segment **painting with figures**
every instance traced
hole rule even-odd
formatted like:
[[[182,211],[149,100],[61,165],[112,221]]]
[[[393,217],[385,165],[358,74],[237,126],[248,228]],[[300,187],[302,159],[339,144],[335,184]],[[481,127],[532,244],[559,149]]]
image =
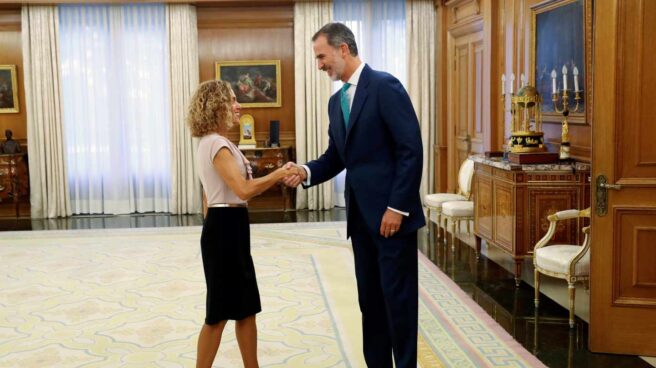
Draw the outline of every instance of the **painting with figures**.
[[[17,78],[16,65],[0,65],[0,113],[18,113],[19,109],[17,91]]]
[[[252,61],[242,61],[216,62],[216,78],[226,81],[230,83],[235,93],[238,102],[245,108],[254,107],[281,107],[280,82],[280,60],[254,60]]]

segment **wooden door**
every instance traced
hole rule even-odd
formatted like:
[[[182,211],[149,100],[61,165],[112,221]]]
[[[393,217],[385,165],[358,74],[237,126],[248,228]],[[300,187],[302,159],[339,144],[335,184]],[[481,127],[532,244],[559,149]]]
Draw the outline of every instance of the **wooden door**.
[[[450,140],[448,144],[450,153],[449,171],[449,189],[454,191],[457,187],[457,177],[460,165],[470,154],[480,153],[484,151],[485,141],[484,107],[483,107],[485,56],[484,58],[483,19],[481,15],[480,17],[464,24],[459,24],[449,29],[449,64],[452,72],[448,74],[448,84],[447,115]]]
[[[656,43],[656,0],[605,0],[595,2],[594,78],[593,83],[594,100],[592,160],[593,212],[591,234],[591,282],[590,349],[597,352],[656,355],[656,143],[656,95],[653,90],[656,85],[656,65],[653,60]],[[603,174],[610,185],[621,186],[605,191],[596,184]],[[600,209],[604,206],[603,192],[607,192],[606,213]]]

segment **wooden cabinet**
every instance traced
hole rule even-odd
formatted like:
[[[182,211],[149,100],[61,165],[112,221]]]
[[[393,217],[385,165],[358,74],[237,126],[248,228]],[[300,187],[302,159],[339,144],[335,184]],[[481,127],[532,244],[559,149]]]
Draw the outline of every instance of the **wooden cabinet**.
[[[18,153],[16,154],[0,154],[0,203],[13,202],[15,210],[15,216],[20,218],[20,202],[29,202],[29,182],[27,162],[27,158],[26,153]]]
[[[271,172],[283,166],[286,162],[291,161],[291,147],[277,147],[275,148],[261,148],[241,149],[245,156],[250,162],[252,169],[254,178],[265,176]],[[293,189],[289,188],[281,183],[274,186],[265,192],[249,201],[249,207],[257,209],[280,209],[285,210],[293,208],[293,203],[292,199]]]
[[[572,209],[581,209],[589,207],[590,199],[589,179],[590,173],[590,166],[584,163],[541,165],[515,165],[499,160],[486,159],[482,156],[474,156],[475,166],[475,173],[473,186],[476,245],[479,251],[482,238],[489,245],[495,246],[513,257],[515,264],[515,279],[518,286],[521,274],[521,266],[525,257],[532,257],[534,244],[546,233],[549,226],[547,216],[561,210]],[[553,242],[563,244],[580,244],[583,236],[576,221],[563,221],[558,227]]]

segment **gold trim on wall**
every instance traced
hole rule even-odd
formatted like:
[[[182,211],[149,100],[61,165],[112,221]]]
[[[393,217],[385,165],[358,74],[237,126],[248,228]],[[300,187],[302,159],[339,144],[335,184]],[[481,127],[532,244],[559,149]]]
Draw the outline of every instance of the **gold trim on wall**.
[[[576,113],[570,112],[568,119],[569,124],[576,124],[583,125],[590,124],[592,115],[592,79],[593,75],[592,64],[592,0],[548,0],[535,5],[530,8],[531,16],[529,68],[529,79],[531,84],[536,86],[535,64],[536,52],[536,19],[537,15],[579,1],[583,1],[583,17],[582,22],[584,47],[583,60],[585,71],[583,85],[583,98],[585,105],[585,111]],[[562,123],[563,118],[561,114],[554,112],[543,112],[543,123]],[[545,104],[551,103],[551,94],[543,97]],[[561,69],[557,69],[559,76]]]

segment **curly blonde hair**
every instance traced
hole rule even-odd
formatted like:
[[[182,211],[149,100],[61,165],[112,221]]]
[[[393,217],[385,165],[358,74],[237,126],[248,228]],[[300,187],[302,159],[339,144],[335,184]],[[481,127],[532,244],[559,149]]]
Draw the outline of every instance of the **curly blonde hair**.
[[[186,122],[190,129],[193,137],[201,137],[219,130],[226,130],[232,127],[233,116],[232,107],[231,88],[229,83],[221,80],[212,80],[203,82],[199,85],[189,104],[187,113]]]

